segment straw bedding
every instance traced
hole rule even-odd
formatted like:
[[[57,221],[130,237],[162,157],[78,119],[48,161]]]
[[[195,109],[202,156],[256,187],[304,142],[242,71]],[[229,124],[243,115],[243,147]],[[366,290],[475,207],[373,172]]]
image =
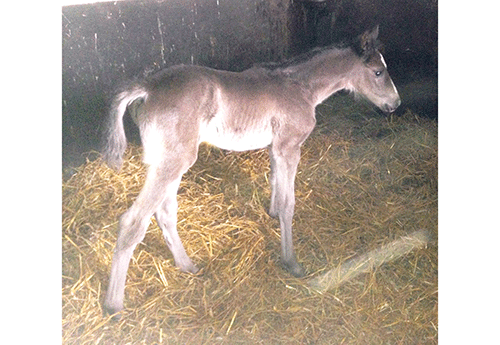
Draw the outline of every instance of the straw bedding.
[[[182,273],[173,266],[173,259],[153,218],[143,243],[137,247],[129,269],[125,297],[126,310],[121,320],[115,322],[101,312],[116,237],[118,218],[130,206],[143,186],[146,170],[142,163],[140,146],[130,144],[121,173],[114,173],[96,153],[63,184],[62,217],[62,257],[63,344],[437,344],[437,122],[419,117],[409,110],[401,117],[382,117],[362,103],[355,104],[347,97],[338,97],[318,108],[318,127],[304,145],[296,182],[296,213],[294,219],[294,242],[299,260],[311,275],[303,279],[295,279],[281,268],[279,222],[266,215],[269,204],[269,158],[266,150],[242,153],[233,153],[202,145],[197,162],[184,177],[179,192],[178,231],[188,254],[202,270],[196,275]],[[429,244],[321,293],[309,288],[309,280],[355,257],[371,251],[420,229],[431,236]]]

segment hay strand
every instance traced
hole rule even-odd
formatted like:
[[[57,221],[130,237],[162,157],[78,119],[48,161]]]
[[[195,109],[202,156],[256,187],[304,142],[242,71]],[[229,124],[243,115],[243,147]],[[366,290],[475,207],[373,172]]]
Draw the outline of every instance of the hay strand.
[[[411,252],[412,250],[424,247],[429,242],[429,235],[427,231],[423,230],[418,230],[408,236],[403,237],[379,248],[357,257],[352,258],[335,268],[325,273],[309,280],[308,285],[318,292],[323,293],[331,289],[333,289],[363,273],[367,273],[388,262],[399,258]]]

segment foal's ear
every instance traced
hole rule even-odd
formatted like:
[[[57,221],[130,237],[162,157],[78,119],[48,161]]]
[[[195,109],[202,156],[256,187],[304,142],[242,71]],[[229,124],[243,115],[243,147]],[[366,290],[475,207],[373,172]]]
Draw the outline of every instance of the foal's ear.
[[[366,58],[368,57],[375,52],[378,37],[379,33],[379,25],[376,25],[373,29],[365,31],[364,33],[359,36],[360,49],[363,56]]]

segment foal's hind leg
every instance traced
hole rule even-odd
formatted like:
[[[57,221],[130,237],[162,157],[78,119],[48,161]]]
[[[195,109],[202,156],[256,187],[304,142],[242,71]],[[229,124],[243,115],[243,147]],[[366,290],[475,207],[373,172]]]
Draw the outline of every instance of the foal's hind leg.
[[[167,244],[174,258],[175,264],[183,272],[197,273],[198,269],[187,255],[177,232],[177,211],[178,207],[177,198],[177,191],[180,181],[180,177],[176,181],[169,185],[163,205],[155,212],[155,217],[159,226],[162,230]]]
[[[131,207],[121,216],[119,224],[119,231],[116,245],[113,257],[109,283],[104,303],[105,310],[111,314],[118,312],[123,308],[123,303],[126,275],[133,252],[138,243],[140,243],[144,237],[152,215],[161,204],[165,196],[164,193],[170,183],[161,168],[151,166],[148,171],[147,179],[144,186],[139,195]]]
[[[162,227],[172,221],[171,214],[175,212],[173,206],[177,209],[177,204],[172,205],[171,201],[175,196],[182,174],[190,167],[196,158],[196,150],[185,151],[184,155],[180,154],[175,157],[167,154],[155,164],[149,167],[145,185],[131,207],[120,219],[118,238],[113,258],[109,284],[104,304],[105,309],[110,313],[115,313],[123,309],[123,301],[126,276],[132,254],[137,244],[141,242],[144,237],[152,216],[156,211]],[[186,271],[195,272],[196,267],[180,254],[182,246],[175,230],[175,235],[171,235],[171,242],[176,260],[180,260]],[[168,213],[162,211],[168,204]]]

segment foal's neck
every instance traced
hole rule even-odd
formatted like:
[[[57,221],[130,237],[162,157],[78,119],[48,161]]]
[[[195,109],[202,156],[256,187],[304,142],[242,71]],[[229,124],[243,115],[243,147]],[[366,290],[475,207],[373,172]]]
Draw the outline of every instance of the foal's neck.
[[[349,81],[351,77],[351,71],[358,60],[354,52],[348,48],[343,49],[331,48],[317,55],[308,61],[285,69],[292,78],[299,80],[307,87],[310,93],[311,101],[315,106],[319,104],[338,91],[345,89],[350,89],[350,85]]]

